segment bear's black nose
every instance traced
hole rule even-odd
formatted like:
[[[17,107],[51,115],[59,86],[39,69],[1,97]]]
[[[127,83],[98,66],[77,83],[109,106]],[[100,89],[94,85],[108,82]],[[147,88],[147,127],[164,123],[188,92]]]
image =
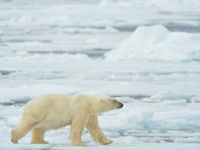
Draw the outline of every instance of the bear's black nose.
[[[121,103],[120,102],[118,108],[122,108],[124,105]]]

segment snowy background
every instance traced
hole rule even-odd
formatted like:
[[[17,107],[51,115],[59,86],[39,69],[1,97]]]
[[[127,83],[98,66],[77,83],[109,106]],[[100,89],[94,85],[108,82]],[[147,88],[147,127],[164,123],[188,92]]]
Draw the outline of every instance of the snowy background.
[[[115,97],[126,105],[123,109],[112,111],[99,116],[101,127],[107,136],[115,141],[109,146],[100,146],[93,142],[88,132],[84,130],[83,141],[88,144],[87,149],[107,149],[111,150],[122,149],[153,150],[157,149],[196,150],[200,150],[200,0],[195,0],[0,0],[0,149],[48,149],[52,150],[75,149],[67,138],[69,133],[69,127],[54,131],[47,132],[46,139],[51,145],[30,145],[30,133],[20,141],[20,144],[15,145],[10,142],[10,132],[17,124],[22,115],[24,104],[28,101],[42,94],[57,93],[72,95],[82,93],[94,95]]]

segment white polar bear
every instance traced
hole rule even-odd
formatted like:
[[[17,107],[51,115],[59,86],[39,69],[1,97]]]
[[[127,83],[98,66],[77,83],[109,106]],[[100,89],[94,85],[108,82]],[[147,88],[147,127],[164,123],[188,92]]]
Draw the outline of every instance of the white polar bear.
[[[77,146],[87,146],[81,142],[81,138],[84,127],[88,129],[94,141],[101,144],[109,144],[113,141],[106,138],[106,137],[100,128],[98,123],[97,114],[99,114],[111,110],[121,108],[123,107],[123,104],[113,98],[97,97],[82,94],[74,96],[70,96],[55,94],[47,94],[49,95],[44,95],[32,100],[25,105],[23,116],[20,122],[16,128],[12,130],[11,136],[11,141],[14,143],[18,143],[18,140],[25,136],[32,129],[32,137],[31,144],[47,144],[48,142],[44,140],[44,135],[46,131],[52,129],[56,129],[67,126],[67,125],[71,125],[70,134],[69,138],[71,139],[73,144]]]

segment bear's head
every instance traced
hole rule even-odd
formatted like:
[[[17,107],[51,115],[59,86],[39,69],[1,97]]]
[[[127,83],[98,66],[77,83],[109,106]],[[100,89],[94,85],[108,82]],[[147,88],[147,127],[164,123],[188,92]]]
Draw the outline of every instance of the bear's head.
[[[119,109],[123,107],[123,104],[117,100],[112,98],[100,98],[98,99],[98,103],[97,110],[96,108],[97,113],[101,113],[112,110]]]

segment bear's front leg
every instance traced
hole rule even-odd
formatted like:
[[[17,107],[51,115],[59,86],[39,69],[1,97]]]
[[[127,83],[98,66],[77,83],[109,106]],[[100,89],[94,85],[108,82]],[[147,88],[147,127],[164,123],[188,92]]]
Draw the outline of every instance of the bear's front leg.
[[[77,117],[73,119],[71,126],[70,135],[69,137],[72,141],[73,145],[78,146],[86,146],[86,144],[82,143],[81,140],[82,133],[86,123],[88,119],[87,119],[88,117],[83,116],[85,117],[80,118],[82,117]]]
[[[88,121],[86,127],[89,131],[94,141],[98,143],[102,144],[106,145],[104,144],[109,144],[113,142],[112,140],[106,138],[106,137],[99,126],[97,116],[91,116]]]

